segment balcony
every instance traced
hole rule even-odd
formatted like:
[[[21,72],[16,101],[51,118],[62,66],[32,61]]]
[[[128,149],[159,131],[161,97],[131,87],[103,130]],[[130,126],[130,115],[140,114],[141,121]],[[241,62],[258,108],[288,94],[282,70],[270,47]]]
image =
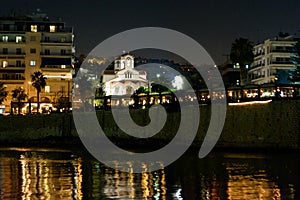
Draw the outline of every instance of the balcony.
[[[50,44],[54,45],[52,44],[59,45],[71,45],[74,43],[70,40],[65,41],[57,40],[47,40],[43,39],[39,42],[41,42],[41,44]]]
[[[250,79],[253,80],[263,78],[265,78],[265,75],[261,75],[260,73],[260,75],[256,74],[252,74],[251,76],[250,74]]]
[[[4,73],[0,73],[0,80],[7,83],[17,83],[24,82],[25,78],[23,75],[19,74]]]
[[[4,59],[15,58],[19,58],[23,59],[25,58],[25,54],[27,53],[23,52],[19,52],[21,53],[17,52],[19,53],[13,52],[0,52],[0,58],[6,58]]]
[[[293,49],[271,49],[270,52],[273,53],[297,53],[297,51]]]
[[[46,32],[51,34],[60,33],[72,33],[73,31],[73,27],[65,27],[61,29],[56,29],[55,32],[41,31],[39,32]]]
[[[289,61],[271,61],[270,64],[272,65],[273,64],[286,65],[293,65],[293,62]]]
[[[11,39],[7,40],[0,40],[1,43],[18,44],[24,44],[26,42],[25,39],[23,39],[20,41],[16,42],[16,40],[14,39]]]
[[[17,66],[18,65],[11,65],[11,64],[5,67],[1,67],[0,70],[20,70],[18,69],[24,70],[25,66],[25,63],[22,64]]]
[[[250,70],[260,67],[265,66],[265,63],[260,63],[258,64],[252,65],[250,68]]]
[[[62,53],[57,53],[53,52],[55,53],[49,53],[51,54],[42,52],[39,54],[44,57],[64,57],[68,56],[69,57],[74,55],[71,53],[67,53],[61,54]]]
[[[257,57],[265,54],[265,52],[263,51],[258,52],[254,53],[254,57]]]

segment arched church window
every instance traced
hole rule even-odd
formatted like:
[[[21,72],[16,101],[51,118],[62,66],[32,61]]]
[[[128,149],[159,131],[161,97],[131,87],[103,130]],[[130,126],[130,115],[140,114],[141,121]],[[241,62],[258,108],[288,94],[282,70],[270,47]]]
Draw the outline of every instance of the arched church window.
[[[127,66],[130,67],[131,65],[131,58],[129,56],[127,59]]]
[[[116,69],[120,69],[120,61],[116,61]]]
[[[131,86],[127,86],[126,89],[126,94],[133,94],[133,88]]]
[[[115,88],[115,94],[119,94],[119,86],[118,86],[116,87]]]

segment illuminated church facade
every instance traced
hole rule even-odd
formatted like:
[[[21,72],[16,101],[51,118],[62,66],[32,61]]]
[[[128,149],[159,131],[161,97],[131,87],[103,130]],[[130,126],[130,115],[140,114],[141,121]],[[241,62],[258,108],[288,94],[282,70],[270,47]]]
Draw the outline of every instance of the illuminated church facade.
[[[126,54],[121,56],[114,61],[114,69],[112,70],[105,70],[103,74],[102,81],[104,84],[104,89],[105,93],[107,96],[112,95],[131,95],[141,86],[148,88],[149,86],[149,82],[147,79],[147,73],[144,71],[135,69],[134,66],[134,58],[131,54]]]

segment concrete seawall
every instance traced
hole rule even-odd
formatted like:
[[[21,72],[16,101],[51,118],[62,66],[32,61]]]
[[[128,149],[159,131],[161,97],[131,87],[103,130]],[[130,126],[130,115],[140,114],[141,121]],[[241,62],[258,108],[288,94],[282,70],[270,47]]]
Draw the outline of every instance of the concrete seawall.
[[[274,101],[268,104],[237,106],[228,106],[225,124],[222,134],[218,142],[217,146],[222,147],[277,148],[300,149],[300,100],[284,100],[282,101]],[[58,141],[60,137],[65,139],[78,137],[73,121],[72,114],[67,113],[65,114],[37,115],[17,116],[4,116],[0,117],[0,143],[4,144],[25,143],[29,143],[36,140],[47,142],[48,138],[54,138]],[[114,138],[128,144],[133,138],[123,133],[115,124],[110,111],[104,111],[102,110],[97,112],[99,123],[109,138]],[[161,141],[165,142],[170,141],[176,133],[180,119],[180,113],[173,112],[168,115],[168,120],[161,132],[146,142]],[[200,120],[200,124],[197,136],[194,142],[195,145],[201,145],[209,124],[210,118],[210,106],[200,106],[201,115]],[[136,123],[141,125],[145,124],[149,121],[147,112],[143,110],[134,110],[131,114]]]

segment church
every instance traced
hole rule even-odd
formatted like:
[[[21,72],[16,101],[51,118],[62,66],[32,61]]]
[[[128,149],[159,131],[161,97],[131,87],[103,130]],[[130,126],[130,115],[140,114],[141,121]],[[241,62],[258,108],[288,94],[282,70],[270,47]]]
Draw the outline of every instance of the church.
[[[102,77],[102,81],[104,85],[104,89],[106,96],[113,95],[131,95],[141,86],[148,88],[149,86],[149,82],[147,79],[147,73],[144,71],[135,69],[134,66],[134,58],[132,55],[128,54],[124,54],[116,59],[114,62],[114,69],[112,70],[105,70],[103,73]]]

